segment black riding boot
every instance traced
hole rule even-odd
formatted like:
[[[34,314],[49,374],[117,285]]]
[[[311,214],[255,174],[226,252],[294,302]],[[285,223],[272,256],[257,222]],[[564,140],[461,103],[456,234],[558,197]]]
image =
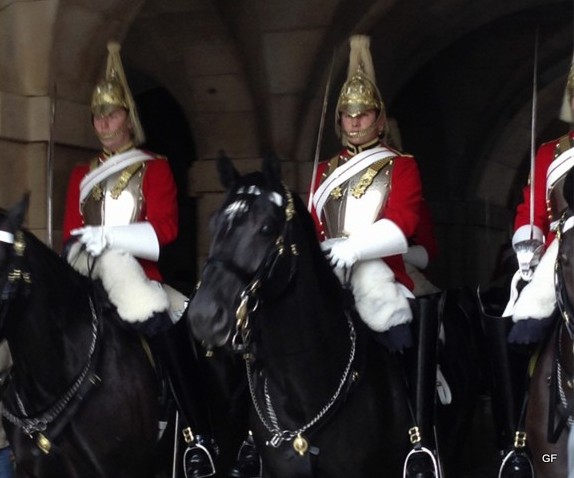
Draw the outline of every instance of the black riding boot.
[[[231,469],[229,473],[229,478],[260,478],[261,474],[261,460],[250,431],[249,434],[240,447],[235,465]]]
[[[413,405],[414,425],[409,431],[410,438],[413,448],[407,458],[405,466],[405,478],[438,478],[439,470],[434,433],[434,425],[436,390],[437,358],[438,333],[439,325],[439,306],[442,294],[434,294],[417,298],[412,305],[413,313],[413,326],[416,348],[407,352],[407,372],[409,376],[410,400]]]
[[[491,405],[498,441],[498,446],[501,451],[502,460],[499,472],[499,478],[526,478],[533,477],[533,468],[526,449],[526,436],[521,430],[520,417],[527,386],[526,380],[529,355],[524,349],[521,354],[518,348],[512,351],[507,341],[508,334],[513,325],[512,317],[501,317],[489,315],[480,303],[480,310],[487,346],[489,350],[491,378]]]
[[[150,340],[150,345],[167,373],[173,397],[176,403],[179,414],[179,422],[186,448],[183,457],[184,474],[186,478],[203,478],[215,475],[215,460],[218,453],[218,449],[211,435],[210,417],[209,408],[203,393],[203,389],[196,352],[194,348],[194,344],[190,341],[184,321],[180,320],[168,330],[157,334]]]

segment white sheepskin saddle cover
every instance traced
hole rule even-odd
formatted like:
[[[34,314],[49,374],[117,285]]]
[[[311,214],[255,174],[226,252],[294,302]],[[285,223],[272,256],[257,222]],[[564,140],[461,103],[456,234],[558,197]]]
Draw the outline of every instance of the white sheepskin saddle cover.
[[[530,282],[522,289],[513,309],[512,314],[514,322],[527,319],[543,319],[549,317],[553,312],[556,306],[556,297],[554,281],[554,267],[557,256],[558,248],[558,241],[555,239],[550,245],[542,257],[534,273]]]
[[[148,279],[140,264],[130,253],[114,250],[106,250],[95,260],[85,252],[81,250],[81,243],[76,243],[71,248],[67,258],[72,267],[83,275],[101,280],[104,288],[108,294],[110,301],[116,306],[118,313],[122,319],[128,322],[142,322],[150,318],[155,313],[168,311],[169,303],[168,296],[160,283]],[[89,271],[93,264],[91,276]]]
[[[394,274],[388,265],[380,258],[356,263],[353,269],[351,283],[357,311],[364,322],[374,331],[383,332],[394,326],[411,322],[412,318],[412,313],[407,299],[402,292],[395,280]]]

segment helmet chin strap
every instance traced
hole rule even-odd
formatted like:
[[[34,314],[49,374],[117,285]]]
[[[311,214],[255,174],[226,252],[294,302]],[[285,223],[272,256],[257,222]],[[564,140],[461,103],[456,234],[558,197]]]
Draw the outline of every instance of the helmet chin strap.
[[[105,141],[118,138],[120,136],[127,131],[129,131],[129,127],[125,125],[124,125],[114,131],[103,133],[96,132],[97,134],[98,139],[101,140]],[[131,138],[131,133],[130,136]]]
[[[380,130],[380,122],[382,115],[379,113],[379,117],[368,127],[362,130],[355,132],[348,133],[341,129],[341,137],[343,145],[346,146],[352,145],[353,146],[360,146],[365,143],[364,139],[370,136],[375,132],[378,134],[374,137],[378,137],[385,129]]]

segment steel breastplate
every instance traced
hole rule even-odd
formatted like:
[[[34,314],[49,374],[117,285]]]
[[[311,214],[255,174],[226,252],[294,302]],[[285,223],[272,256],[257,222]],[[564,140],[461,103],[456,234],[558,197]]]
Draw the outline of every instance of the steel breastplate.
[[[145,199],[142,192],[143,177],[146,165],[142,162],[113,174],[94,187],[82,205],[82,212],[85,225],[102,225],[113,226],[126,225],[137,221],[141,218],[145,205]]]
[[[375,176],[367,180],[369,184],[365,188],[365,178],[368,168],[353,176],[332,191],[323,208],[322,215],[322,220],[328,238],[348,236],[357,230],[374,223],[378,218],[380,211],[385,205],[388,198],[393,161],[389,161],[382,168],[375,172]]]
[[[568,202],[569,197],[572,193],[571,189],[574,185],[574,178],[572,178],[574,165],[574,146],[569,134],[560,138],[556,146],[554,154],[554,159],[549,167],[549,171],[559,160],[563,153],[567,153],[567,157],[562,162],[561,166],[556,168],[559,175],[554,177],[552,184],[548,184],[549,177],[547,179],[547,211],[550,222],[555,222],[559,220],[564,212],[569,206]]]

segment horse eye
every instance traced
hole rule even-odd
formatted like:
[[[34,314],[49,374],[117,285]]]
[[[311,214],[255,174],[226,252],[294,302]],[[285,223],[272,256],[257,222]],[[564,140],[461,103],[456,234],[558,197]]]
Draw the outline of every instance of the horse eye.
[[[260,230],[261,234],[266,235],[270,235],[272,232],[272,227],[268,224],[263,224]]]

